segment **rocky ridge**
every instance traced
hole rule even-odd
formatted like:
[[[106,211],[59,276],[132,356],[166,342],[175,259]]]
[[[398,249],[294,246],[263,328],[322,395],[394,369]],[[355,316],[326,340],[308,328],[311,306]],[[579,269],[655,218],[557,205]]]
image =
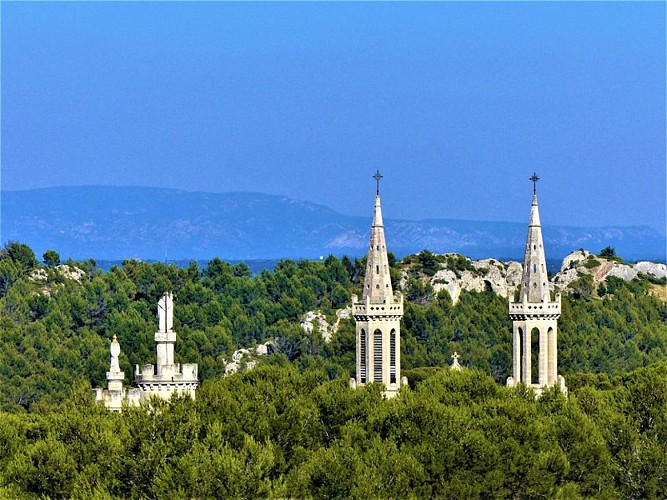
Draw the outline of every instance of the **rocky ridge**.
[[[469,264],[466,269],[453,268],[443,263],[437,271],[428,280],[435,294],[446,289],[454,304],[458,301],[462,290],[478,292],[489,290],[505,298],[512,297],[520,285],[523,267],[519,261],[499,261],[494,259],[472,260],[457,254],[443,254],[444,257],[452,256],[465,259]],[[568,286],[582,275],[590,275],[596,285],[611,276],[630,281],[642,275],[647,275],[659,280],[667,279],[667,265],[660,263],[643,261],[632,264],[619,262],[620,259],[605,258],[596,256],[585,250],[578,250],[567,255],[563,261],[559,272],[551,278],[550,288],[568,294]],[[405,290],[410,270],[405,268],[402,273],[401,288]],[[427,280],[422,275],[421,280]]]
[[[74,281],[80,285],[86,276],[86,272],[79,268],[72,265],[72,266],[64,264],[53,267],[51,271],[44,268],[40,268],[34,269],[30,275],[30,279],[43,284],[39,292],[50,297],[53,287],[62,287],[63,285],[56,280],[54,281],[49,279],[49,273],[51,273],[68,280]]]
[[[578,250],[568,255],[563,261],[560,272],[555,275],[552,282],[561,289],[566,289],[575,280],[584,275],[590,275],[596,285],[610,277],[616,277],[628,282],[642,275],[651,276],[659,280],[667,278],[667,268],[665,264],[646,261],[641,261],[634,264],[623,263],[615,259],[596,256],[585,250]]]

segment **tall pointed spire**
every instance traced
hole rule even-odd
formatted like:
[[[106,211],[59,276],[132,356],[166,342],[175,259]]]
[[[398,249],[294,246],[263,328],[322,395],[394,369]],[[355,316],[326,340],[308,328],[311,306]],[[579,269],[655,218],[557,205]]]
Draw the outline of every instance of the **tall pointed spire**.
[[[386,302],[387,298],[393,296],[389,268],[385,239],[380,196],[376,193],[375,202],[374,215],[372,224],[367,261],[366,272],[362,295],[362,299],[369,297],[371,302],[376,303],[381,303]]]
[[[524,257],[524,265],[520,293],[520,299],[527,297],[528,302],[549,302],[549,286],[540,219],[538,206],[537,195],[533,193],[528,232]]]
[[[379,190],[379,182],[382,177],[378,170],[373,177],[376,181],[376,191],[374,213],[372,224],[366,270],[361,300],[356,295],[352,296],[353,310],[356,326],[357,345],[356,356],[356,377],[350,382],[355,386],[361,386],[372,382],[384,384],[387,397],[396,395],[400,386],[404,382],[400,375],[400,321],[403,315],[403,298],[400,293],[394,294],[392,288],[385,239]]]
[[[533,174],[530,179],[533,183],[533,192],[529,224],[524,259],[524,264],[518,302],[509,302],[509,315],[513,325],[513,375],[508,380],[508,385],[523,383],[534,388],[539,394],[544,386],[560,385],[562,391],[566,391],[564,378],[557,375],[557,324],[561,311],[561,298],[558,294],[555,301],[551,301],[536,190],[537,175]],[[538,373],[533,373],[531,360],[533,355],[532,338],[538,339]]]

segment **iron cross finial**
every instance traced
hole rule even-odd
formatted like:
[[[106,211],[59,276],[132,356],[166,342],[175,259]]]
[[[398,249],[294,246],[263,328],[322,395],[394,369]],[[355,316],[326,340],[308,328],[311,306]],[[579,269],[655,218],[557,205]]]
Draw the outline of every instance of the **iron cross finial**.
[[[539,178],[535,172],[532,177],[528,178],[533,182],[534,186],[534,195],[536,195],[536,185]]]
[[[380,174],[379,169],[378,169],[373,177],[376,181],[376,195],[380,196],[379,195],[379,183],[381,178],[382,180],[383,176]]]

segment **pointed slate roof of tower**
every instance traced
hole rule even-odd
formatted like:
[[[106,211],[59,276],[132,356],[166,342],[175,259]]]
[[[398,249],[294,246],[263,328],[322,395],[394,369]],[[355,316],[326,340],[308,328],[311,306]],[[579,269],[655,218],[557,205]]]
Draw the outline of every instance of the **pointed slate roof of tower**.
[[[530,179],[534,184],[534,193],[532,199],[530,218],[524,260],[522,279],[520,293],[520,302],[526,297],[527,302],[537,303],[550,301],[549,284],[546,264],[536,191],[536,183],[539,179],[535,173]]]
[[[384,232],[380,197],[379,192],[379,181],[382,177],[378,171],[374,176],[378,186],[376,192],[374,214],[371,231],[365,278],[364,283],[362,297],[364,301],[370,296],[370,303],[380,304],[393,302],[393,292],[391,284]]]

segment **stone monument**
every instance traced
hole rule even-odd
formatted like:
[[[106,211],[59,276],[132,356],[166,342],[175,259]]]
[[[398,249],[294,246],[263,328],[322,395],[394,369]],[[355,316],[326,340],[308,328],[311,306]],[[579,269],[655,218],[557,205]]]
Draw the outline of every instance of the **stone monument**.
[[[156,395],[164,399],[169,399],[174,392],[189,394],[193,399],[198,385],[198,364],[185,364],[181,365],[174,362],[174,345],[176,341],[176,334],[173,330],[173,295],[166,292],[158,302],[158,330],[154,336],[157,354],[156,365],[148,364],[141,366],[135,365],[135,383],[140,390],[148,395]]]
[[[450,364],[450,369],[457,371],[461,371],[462,367],[459,363],[459,361],[460,355],[455,351],[451,357],[453,361],[451,365]]]
[[[158,330],[154,336],[157,354],[156,365],[148,364],[141,366],[135,365],[135,380],[136,388],[123,388],[124,373],[120,369],[119,362],[120,346],[115,335],[111,343],[110,350],[111,356],[109,373],[107,371],[108,389],[94,389],[96,401],[114,411],[121,411],[123,403],[135,406],[139,405],[141,401],[149,400],[153,395],[167,400],[175,393],[188,394],[194,399],[198,381],[198,364],[179,364],[174,362],[174,345],[176,341],[176,334],[173,330],[173,294],[165,293],[158,302]]]

